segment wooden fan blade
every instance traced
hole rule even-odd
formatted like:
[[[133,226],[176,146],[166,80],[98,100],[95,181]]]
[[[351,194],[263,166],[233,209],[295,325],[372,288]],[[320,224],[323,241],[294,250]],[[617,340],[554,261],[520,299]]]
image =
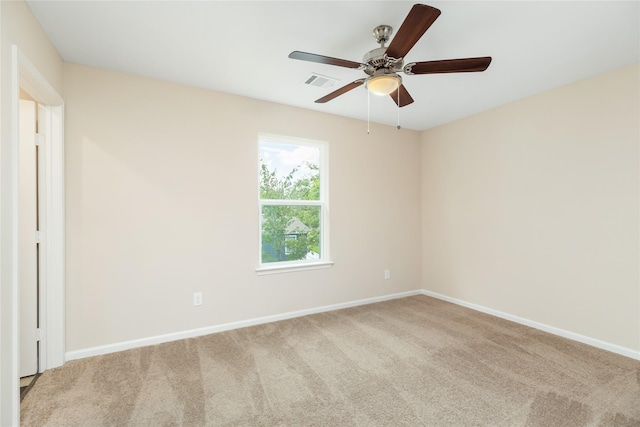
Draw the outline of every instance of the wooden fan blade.
[[[407,64],[405,67],[405,74],[425,74],[448,73],[473,72],[481,72],[486,70],[492,61],[492,57],[479,57],[477,58],[470,58],[446,60],[428,61]]]
[[[387,55],[396,59],[403,58],[438,17],[441,13],[440,10],[427,5],[415,4],[412,8],[389,45],[386,51]]]
[[[294,51],[289,54],[289,58],[324,64],[359,69],[363,64],[357,62],[335,58],[320,55],[298,51]]]
[[[355,88],[360,86],[364,83],[364,79],[359,79],[342,87],[315,101],[315,103],[325,103]]]
[[[390,94],[390,95],[393,100],[399,107],[403,107],[410,104],[414,102],[413,98],[411,96],[408,92],[404,85],[400,85],[398,89]]]

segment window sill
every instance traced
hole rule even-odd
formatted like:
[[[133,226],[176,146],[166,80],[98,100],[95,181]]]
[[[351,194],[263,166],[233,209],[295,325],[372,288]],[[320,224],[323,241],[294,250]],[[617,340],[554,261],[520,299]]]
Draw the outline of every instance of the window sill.
[[[276,274],[310,270],[323,269],[332,267],[334,263],[333,261],[321,261],[317,262],[312,262],[295,264],[291,264],[271,266],[268,265],[259,267],[256,270],[256,274],[261,275]]]

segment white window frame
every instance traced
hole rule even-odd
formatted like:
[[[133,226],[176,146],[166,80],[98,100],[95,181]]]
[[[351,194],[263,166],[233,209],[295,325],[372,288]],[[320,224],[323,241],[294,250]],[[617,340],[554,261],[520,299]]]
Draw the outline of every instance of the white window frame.
[[[330,257],[329,234],[329,172],[328,155],[329,147],[327,142],[285,136],[260,133],[258,137],[257,146],[257,174],[258,222],[258,266],[255,271],[260,275],[292,272],[325,268],[329,268],[334,264]],[[281,200],[261,199],[260,190],[260,146],[261,142],[315,147],[319,148],[320,154],[319,164],[320,174],[320,200]],[[320,206],[320,226],[321,230],[320,237],[320,260],[303,260],[262,263],[262,209],[264,205],[311,206]]]

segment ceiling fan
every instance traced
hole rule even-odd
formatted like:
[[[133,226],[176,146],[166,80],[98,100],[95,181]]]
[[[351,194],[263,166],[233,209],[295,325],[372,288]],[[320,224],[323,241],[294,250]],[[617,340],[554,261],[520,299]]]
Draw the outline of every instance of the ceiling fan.
[[[483,57],[443,60],[404,63],[404,58],[409,51],[441,14],[439,9],[424,4],[415,4],[412,8],[389,45],[385,47],[393,31],[392,27],[385,25],[380,25],[373,29],[373,35],[381,46],[366,53],[363,58],[362,62],[357,62],[309,53],[296,51],[289,54],[289,58],[361,70],[369,76],[354,81],[314,101],[318,103],[325,103],[351,90],[364,84],[369,91],[377,95],[389,95],[400,108],[415,102],[402,83],[402,77],[397,73],[402,72],[407,75],[470,72],[480,72],[486,70],[491,62],[492,57]]]

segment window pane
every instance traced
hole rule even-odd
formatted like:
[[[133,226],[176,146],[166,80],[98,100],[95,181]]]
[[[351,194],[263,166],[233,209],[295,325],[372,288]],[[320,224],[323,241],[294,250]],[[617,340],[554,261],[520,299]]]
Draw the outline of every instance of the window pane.
[[[306,145],[295,145],[260,141],[260,199],[281,200],[320,200],[320,148]]]
[[[321,207],[317,206],[263,205],[261,214],[262,220],[262,263],[302,260],[316,260],[321,258],[320,237]]]

